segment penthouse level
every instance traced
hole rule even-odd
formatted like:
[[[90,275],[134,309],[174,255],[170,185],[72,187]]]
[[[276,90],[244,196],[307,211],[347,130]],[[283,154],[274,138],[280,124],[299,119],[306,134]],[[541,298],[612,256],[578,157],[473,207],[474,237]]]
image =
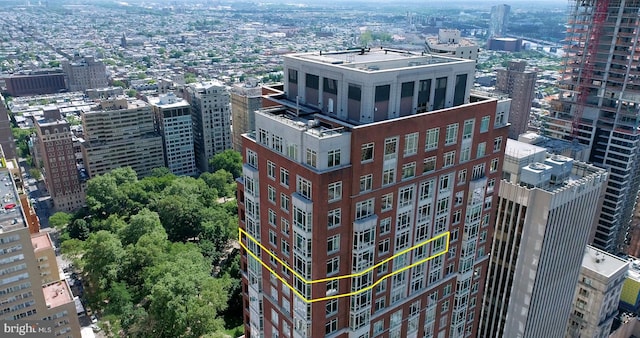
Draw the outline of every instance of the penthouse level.
[[[284,70],[286,78],[284,86],[284,95],[289,99],[299,104],[315,108],[328,115],[357,124],[368,123],[461,105],[469,102],[476,62],[451,57],[439,56],[386,49],[363,49],[356,51],[302,53],[284,56]]]

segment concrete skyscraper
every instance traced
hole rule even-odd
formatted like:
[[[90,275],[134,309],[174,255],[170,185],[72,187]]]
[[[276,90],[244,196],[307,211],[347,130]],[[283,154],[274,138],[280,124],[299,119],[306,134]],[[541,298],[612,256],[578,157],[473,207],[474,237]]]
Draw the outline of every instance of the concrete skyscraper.
[[[238,202],[242,256],[245,332],[248,337],[476,337],[495,215],[496,183],[501,177],[509,102],[469,94],[475,69],[475,61],[382,49],[284,55],[285,91],[263,97],[264,108],[255,113],[255,131],[243,135],[243,176],[238,185]]]
[[[262,107],[262,86],[258,84],[247,84],[249,83],[235,86],[231,90],[231,106],[233,126],[233,137],[232,141],[234,150],[242,151],[242,134],[246,133],[255,129],[255,111]]]
[[[498,5],[492,6],[491,10],[491,14],[489,26],[489,37],[504,37],[506,33],[508,22],[508,18],[511,7],[505,4]]]
[[[9,110],[5,101],[4,97],[0,94],[0,146],[2,146],[4,153],[7,158],[18,158],[17,153],[16,145],[13,136],[11,128],[11,121],[9,115]]]
[[[503,170],[504,179],[500,182],[497,206],[498,210],[482,314],[480,337],[561,337],[565,334],[573,299],[573,295],[591,228],[596,219],[596,210],[607,176],[606,170],[559,155],[549,155],[545,148],[509,139],[506,143]]]
[[[214,155],[232,147],[231,132],[231,122],[230,95],[226,86],[222,83],[218,81],[212,81],[208,82],[200,83],[189,85],[186,89],[188,94],[187,99],[191,104],[191,111],[194,131],[193,134],[194,141],[196,166],[200,172],[204,172],[209,171],[209,161]]]
[[[628,238],[628,234],[640,181],[640,71],[640,47],[637,43],[640,37],[640,18],[637,14],[640,9],[640,0],[581,0],[571,2],[567,32],[567,44],[564,74],[561,82],[559,99],[554,102],[549,116],[543,125],[545,134],[553,138],[573,140],[587,146],[588,162],[610,170],[610,175],[603,205],[593,241],[593,246],[612,253],[624,252]]]
[[[155,129],[162,135],[162,139],[164,143],[164,157],[166,166],[174,175],[182,175],[193,176],[197,174],[197,170],[195,160],[194,145],[191,109],[188,102],[180,98],[176,97],[173,92],[159,97],[150,97],[149,101],[152,106],[155,117]]]
[[[511,109],[509,115],[509,138],[518,139],[519,135],[527,131],[537,76],[537,72],[525,70],[527,65],[526,61],[510,61],[506,69],[498,69],[497,73],[496,90],[507,94],[511,99]]]
[[[65,78],[67,83],[67,88],[71,91],[83,91],[87,89],[107,87],[108,83],[106,68],[104,64],[100,61],[96,61],[94,57],[86,56],[85,58],[77,57],[73,60],[69,61],[66,60],[62,62],[62,68],[65,74]]]
[[[48,233],[38,233],[36,229],[30,228],[25,216],[29,211],[24,209],[25,204],[20,203],[20,196],[25,194],[21,182],[21,174],[16,160],[4,158],[0,151],[0,179],[3,183],[0,187],[0,193],[3,197],[3,211],[0,215],[0,303],[2,307],[0,318],[4,325],[11,325],[11,321],[19,319],[37,321],[44,328],[51,330],[50,334],[42,336],[77,338],[81,337],[74,299],[69,286],[65,280],[60,278],[56,261],[54,247]]]
[[[89,111],[83,111],[81,115],[85,140],[81,141],[81,147],[85,165],[90,177],[104,174],[119,167],[130,166],[141,177],[149,175],[152,169],[165,166],[162,136],[155,130],[154,121],[154,114],[149,104],[141,100],[123,97],[99,100]]]

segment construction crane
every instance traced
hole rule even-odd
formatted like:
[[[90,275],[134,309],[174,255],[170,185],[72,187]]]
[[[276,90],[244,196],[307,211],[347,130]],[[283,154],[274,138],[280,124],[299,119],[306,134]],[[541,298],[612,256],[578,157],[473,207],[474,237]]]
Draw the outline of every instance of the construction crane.
[[[594,71],[594,67],[596,62],[598,45],[603,28],[603,25],[606,20],[609,0],[594,0],[595,4],[595,9],[593,16],[590,35],[585,38],[586,48],[586,54],[584,57],[582,72],[578,85],[578,94],[573,116],[571,137],[574,142],[577,142],[579,126],[589,94],[591,84]]]

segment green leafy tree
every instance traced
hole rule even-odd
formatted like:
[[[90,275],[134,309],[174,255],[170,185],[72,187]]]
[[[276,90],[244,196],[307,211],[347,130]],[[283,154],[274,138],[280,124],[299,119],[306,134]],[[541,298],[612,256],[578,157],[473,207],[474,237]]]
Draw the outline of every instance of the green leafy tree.
[[[89,209],[93,214],[99,217],[105,218],[109,215],[114,214],[119,214],[129,206],[128,204],[129,200],[118,187],[118,181],[115,175],[106,174],[104,175],[100,175],[89,180],[87,184],[86,196],[86,202]]]
[[[213,278],[210,274],[210,265],[194,245],[174,243],[171,250],[171,259],[158,266],[149,274],[145,284],[150,287],[148,312],[158,337],[199,337],[205,334],[215,332],[223,328],[223,323],[217,314],[226,308],[230,282],[228,278]]]
[[[100,291],[108,290],[114,282],[118,282],[120,275],[120,271],[125,255],[125,251],[118,237],[114,234],[110,232],[102,230],[91,234],[87,240],[85,247],[86,249],[82,257],[84,262],[85,270],[89,275],[93,286]],[[99,301],[102,297],[97,297]]]
[[[49,217],[49,224],[53,227],[58,230],[61,230],[67,226],[72,220],[72,215],[64,212],[57,212],[55,213]]]
[[[156,210],[165,229],[168,235],[169,240],[173,242],[180,241],[186,241],[197,236],[201,231],[201,219],[200,214],[204,206],[195,195],[190,195],[183,196],[177,195],[167,195],[156,203]]]
[[[87,223],[84,219],[75,219],[67,228],[70,237],[74,239],[85,240],[89,237],[90,233],[89,225]]]
[[[107,292],[107,305],[105,309],[106,313],[111,314],[118,315],[122,315],[124,314],[133,307],[132,296],[128,289],[127,285],[122,282],[113,283]]]
[[[218,194],[218,197],[233,196],[235,192],[236,187],[234,178],[232,174],[224,169],[220,169],[213,173],[206,172],[201,174],[200,178],[211,188],[216,190]]]
[[[209,164],[213,172],[223,169],[231,173],[235,179],[242,175],[242,156],[239,152],[229,149],[217,154],[212,158],[210,159]]]
[[[84,265],[81,259],[83,253],[85,249],[85,242],[78,239],[69,239],[61,242],[61,252],[63,256],[67,259],[71,260],[76,267],[82,268]]]
[[[36,180],[40,180],[42,177],[40,170],[37,168],[31,168],[30,170],[29,168],[29,173],[31,177],[32,177]]]
[[[134,244],[138,242],[139,238],[148,233],[162,230],[164,233],[164,229],[157,213],[145,208],[131,217],[128,224],[119,232],[123,245]]]

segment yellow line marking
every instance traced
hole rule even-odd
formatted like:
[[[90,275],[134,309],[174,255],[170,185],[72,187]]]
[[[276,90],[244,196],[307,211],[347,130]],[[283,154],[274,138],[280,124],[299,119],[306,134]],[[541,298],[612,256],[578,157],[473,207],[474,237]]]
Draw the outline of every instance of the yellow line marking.
[[[450,232],[448,231],[430,239],[424,241],[387,258],[367,269],[357,273],[315,280],[307,280],[289,266],[252,236],[247,233],[244,229],[239,228],[239,233],[238,242],[250,256],[257,260],[264,267],[289,288],[300,298],[307,303],[310,303],[355,295],[372,289],[384,280],[395,275],[447,253],[449,249]],[[406,266],[396,271],[393,271],[381,277],[371,285],[355,291],[313,299],[308,299],[298,291],[254,253],[246,247],[242,240],[243,235],[260,247],[262,251],[267,253],[296,277],[305,284],[312,284],[362,276],[370,272],[395,258],[407,253],[441,238],[446,237],[444,250]]]

